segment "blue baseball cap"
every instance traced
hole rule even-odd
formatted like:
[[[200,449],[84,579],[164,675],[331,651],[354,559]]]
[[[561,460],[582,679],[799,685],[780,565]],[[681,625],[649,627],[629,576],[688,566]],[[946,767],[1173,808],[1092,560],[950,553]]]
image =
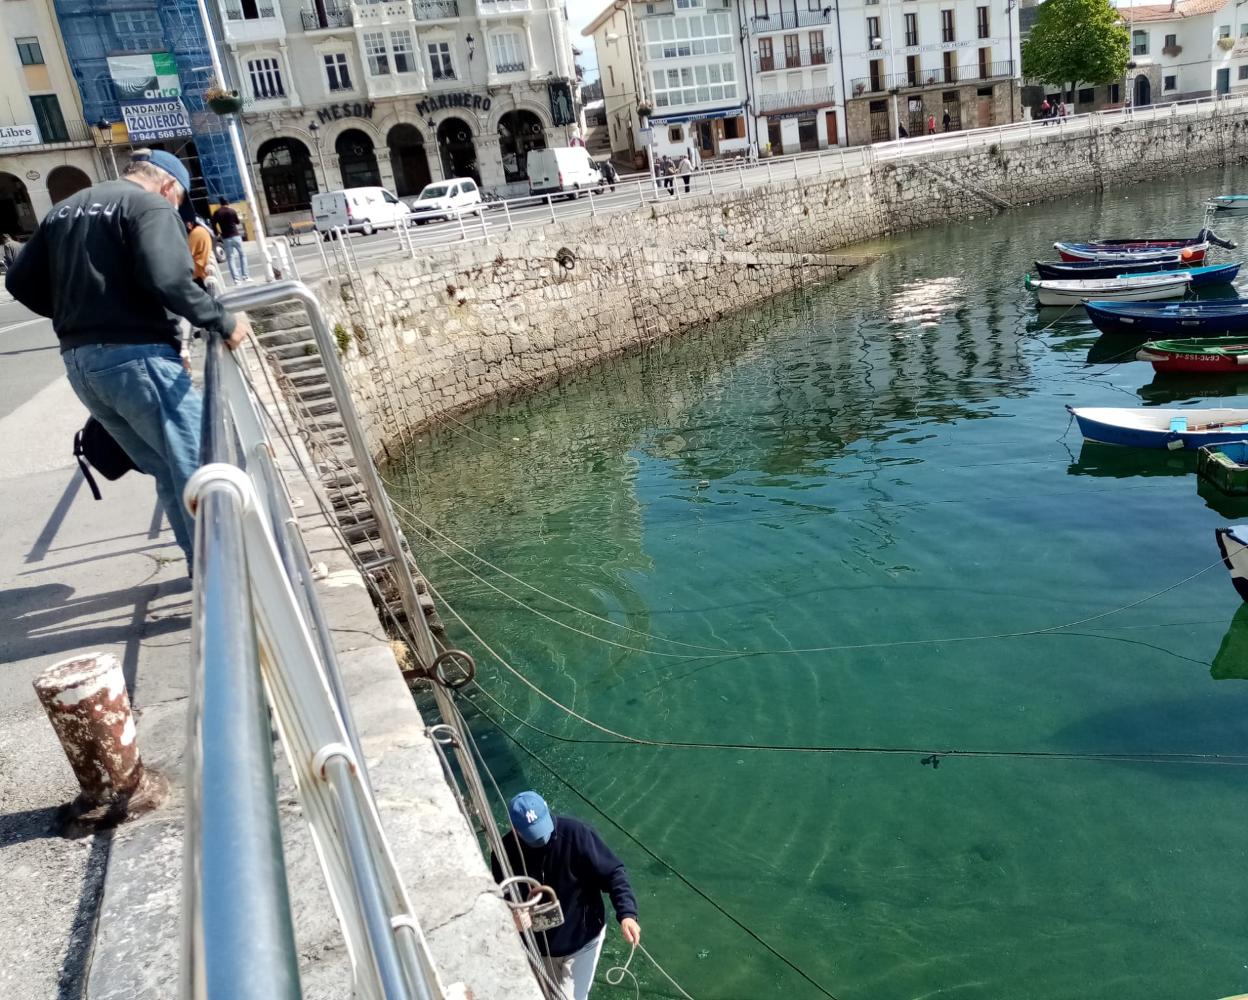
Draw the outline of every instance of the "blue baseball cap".
[[[554,831],[554,821],[547,804],[543,798],[534,791],[530,790],[517,795],[509,802],[509,815],[513,829],[521,840],[529,846],[543,846],[549,841]]]
[[[189,193],[190,185],[190,175],[185,165],[173,154],[163,150],[153,150],[143,157],[154,166],[164,171],[180,184],[185,193]]]

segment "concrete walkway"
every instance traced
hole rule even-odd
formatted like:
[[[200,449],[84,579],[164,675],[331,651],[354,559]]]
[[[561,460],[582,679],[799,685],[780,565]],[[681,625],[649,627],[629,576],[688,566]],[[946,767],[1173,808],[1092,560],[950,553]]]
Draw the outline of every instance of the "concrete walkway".
[[[0,305],[0,538],[0,813],[0,939],[4,944],[0,973],[0,997],[12,1000],[78,997],[109,848],[108,836],[65,841],[56,833],[56,810],[76,794],[74,778],[31,688],[34,677],[49,664],[80,651],[101,650],[115,653],[123,664],[137,704],[152,707],[181,699],[185,692],[190,596],[180,552],[157,514],[151,480],[133,475],[101,485],[105,500],[95,503],[72,457],[72,438],[87,416],[65,380],[51,325],[11,303]]]

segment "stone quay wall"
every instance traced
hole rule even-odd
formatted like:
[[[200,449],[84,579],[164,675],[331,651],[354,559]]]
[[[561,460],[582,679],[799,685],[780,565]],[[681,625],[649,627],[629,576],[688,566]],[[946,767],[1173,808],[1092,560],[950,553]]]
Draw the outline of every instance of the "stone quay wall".
[[[611,356],[684,331],[802,285],[831,281],[872,258],[830,252],[888,234],[1002,210],[1010,206],[1224,165],[1248,157],[1248,112],[1117,120],[1092,129],[1035,128],[1028,134],[1003,131],[1000,143],[874,162],[843,171],[785,179],[779,177],[765,186],[643,204],[633,211],[564,221],[515,232],[506,243],[474,243],[440,249],[430,256],[392,261],[358,277],[326,279],[320,290],[344,348],[344,361],[375,451],[384,457],[402,436],[445,413],[470,409],[499,396],[531,388]]]

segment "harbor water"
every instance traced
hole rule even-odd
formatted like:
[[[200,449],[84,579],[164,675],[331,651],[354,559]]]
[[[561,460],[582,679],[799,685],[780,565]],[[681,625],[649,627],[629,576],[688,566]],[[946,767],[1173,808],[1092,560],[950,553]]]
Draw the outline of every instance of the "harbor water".
[[[443,599],[449,639],[477,657],[479,683],[460,695],[485,758],[504,795],[535,787],[560,811],[589,820],[630,867],[645,946],[697,1000],[836,997],[840,1000],[1211,999],[1247,991],[1248,617],[1219,560],[1212,530],[1240,513],[1197,492],[1191,455],[1084,446],[1064,406],[1248,405],[1248,375],[1172,381],[1131,359],[1136,345],[1104,341],[1076,311],[1036,309],[1022,277],[1061,238],[1195,234],[1205,196],[1248,189],[1248,168],[1029,207],[866,245],[881,258],[838,284],[797,294],[506,404],[436,424],[388,472],[418,560]],[[633,997],[631,981],[612,988],[601,977],[628,954],[612,928],[594,997]],[[632,962],[644,997],[679,995],[640,954]],[[1218,232],[1248,245],[1248,221],[1216,220]]]

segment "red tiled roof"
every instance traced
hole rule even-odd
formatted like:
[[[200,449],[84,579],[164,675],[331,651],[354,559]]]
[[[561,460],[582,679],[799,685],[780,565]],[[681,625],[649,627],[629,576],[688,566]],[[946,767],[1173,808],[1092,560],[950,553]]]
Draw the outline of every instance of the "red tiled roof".
[[[1119,17],[1125,23],[1169,20],[1186,18],[1216,12],[1226,6],[1229,0],[1181,0],[1172,7],[1167,3],[1118,8]]]

